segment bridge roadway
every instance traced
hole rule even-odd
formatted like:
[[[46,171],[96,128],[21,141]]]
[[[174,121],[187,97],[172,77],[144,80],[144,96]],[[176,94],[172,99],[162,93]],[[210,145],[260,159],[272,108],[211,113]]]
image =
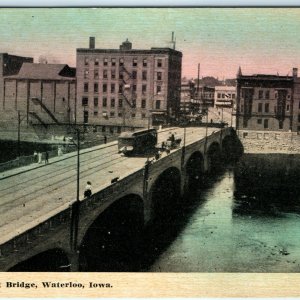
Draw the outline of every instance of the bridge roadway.
[[[63,210],[71,204],[76,199],[76,188],[77,160],[76,151],[56,158],[50,159],[49,164],[45,165],[34,164],[29,166],[3,172],[0,176],[0,229],[2,233],[0,240],[0,245],[42,222],[58,212]],[[117,148],[117,142],[112,142],[107,144],[83,150],[80,153],[80,197],[83,198],[83,193],[87,180],[91,181],[93,186],[93,194],[111,185],[111,179],[118,177],[123,178],[134,172],[143,168],[147,158],[143,157],[126,157],[118,153]],[[186,128],[186,145],[190,144],[205,137],[205,128],[191,128]],[[167,139],[169,132],[175,133],[183,139],[184,128],[172,128],[159,132],[159,143]],[[208,128],[208,135],[221,129],[218,128]]]

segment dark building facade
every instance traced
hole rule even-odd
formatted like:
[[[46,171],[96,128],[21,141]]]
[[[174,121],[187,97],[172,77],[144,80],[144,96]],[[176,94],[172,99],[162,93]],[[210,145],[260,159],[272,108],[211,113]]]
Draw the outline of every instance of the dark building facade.
[[[123,127],[147,127],[147,126],[167,123],[178,117],[180,106],[180,93],[181,75],[182,53],[169,48],[152,48],[148,50],[142,50],[132,49],[132,45],[128,40],[122,43],[118,49],[95,49],[95,38],[90,38],[90,47],[77,49],[77,115],[78,121],[87,124],[103,126],[102,131],[105,131],[105,126],[119,130]]]
[[[236,128],[239,130],[272,131],[297,131],[297,125],[300,105],[299,107],[298,93],[295,93],[295,87],[298,81],[297,76],[297,69],[293,68],[293,76],[285,76],[260,74],[251,76],[243,75],[240,68],[237,77],[237,93],[236,116]]]

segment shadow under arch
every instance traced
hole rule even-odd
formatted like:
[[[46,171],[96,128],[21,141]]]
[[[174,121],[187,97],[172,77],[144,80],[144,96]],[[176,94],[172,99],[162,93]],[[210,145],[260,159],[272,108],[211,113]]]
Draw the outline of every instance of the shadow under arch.
[[[208,173],[212,174],[216,174],[220,172],[222,164],[222,158],[220,144],[216,142],[213,142],[209,147],[207,151],[207,169]]]
[[[19,263],[8,270],[10,272],[66,272],[70,271],[70,263],[67,254],[63,250],[58,248],[54,248],[38,254],[31,257],[26,260]]]
[[[169,215],[173,208],[177,206],[181,197],[181,173],[179,169],[175,167],[170,167],[162,172],[158,177],[152,186],[150,191],[151,207],[151,219],[159,218],[163,218]]]
[[[196,151],[191,155],[187,161],[185,169],[186,173],[185,188],[184,186],[185,192],[185,193],[189,193],[193,191],[202,185],[203,181],[204,169],[204,158],[201,152],[200,151]]]
[[[79,271],[115,272],[122,271],[134,271],[139,269],[138,259],[140,248],[140,238],[144,223],[144,206],[142,198],[135,194],[130,194],[121,198],[116,201],[106,209],[98,216],[87,230],[79,248]]]

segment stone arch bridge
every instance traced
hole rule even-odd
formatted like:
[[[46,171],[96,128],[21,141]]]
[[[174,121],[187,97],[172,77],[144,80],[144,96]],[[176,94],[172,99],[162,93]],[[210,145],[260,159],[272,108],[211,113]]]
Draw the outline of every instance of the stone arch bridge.
[[[146,225],[152,223],[159,216],[163,217],[170,207],[180,200],[182,195],[200,182],[205,174],[219,168],[221,160],[238,154],[239,143],[235,131],[231,128],[224,128],[194,142],[154,161],[148,161],[143,168],[112,184],[108,187],[79,202],[75,202],[69,207],[55,215],[50,217],[43,222],[0,245],[0,271],[69,271],[88,270],[88,266],[98,259],[103,258],[103,270],[108,271],[111,266],[105,266],[105,257],[111,255],[119,258],[121,253],[129,252],[133,253],[138,247],[127,241],[138,241],[132,237],[138,236]],[[98,258],[95,253],[100,253]],[[89,253],[92,248],[93,253]]]

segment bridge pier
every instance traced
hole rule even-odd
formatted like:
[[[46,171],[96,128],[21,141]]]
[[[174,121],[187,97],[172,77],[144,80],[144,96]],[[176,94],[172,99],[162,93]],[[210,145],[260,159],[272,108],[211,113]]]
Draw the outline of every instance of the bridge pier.
[[[69,260],[70,266],[70,271],[73,272],[78,272],[79,270],[79,253],[80,253],[78,249],[77,251],[73,251],[67,254]]]

